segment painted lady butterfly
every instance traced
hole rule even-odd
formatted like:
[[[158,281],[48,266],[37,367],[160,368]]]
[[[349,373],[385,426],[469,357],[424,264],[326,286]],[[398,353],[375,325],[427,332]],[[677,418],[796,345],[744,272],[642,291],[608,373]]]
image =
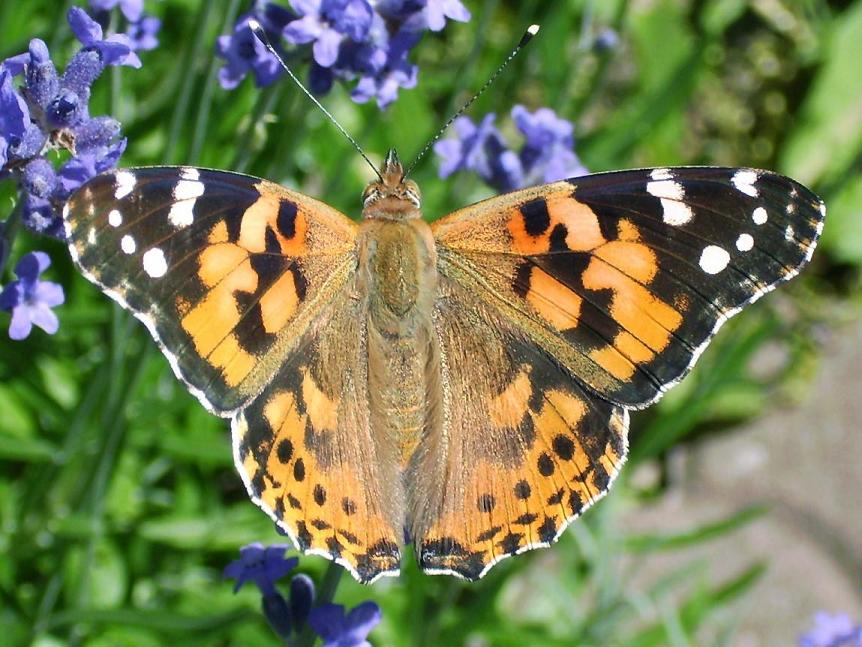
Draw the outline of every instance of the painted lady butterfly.
[[[70,252],[85,275],[147,325],[176,373],[210,411],[232,419],[235,462],[250,495],[304,551],[337,560],[363,583],[398,572],[402,546],[412,542],[423,570],[477,579],[504,557],[553,543],[571,521],[605,493],[626,457],[628,412],[653,402],[686,374],[718,328],[741,308],[797,274],[810,259],[824,222],[825,204],[804,186],[772,172],[733,168],[662,168],[597,174],[530,188],[482,201],[429,224],[421,218],[419,189],[404,174],[393,150],[364,194],[363,220],[357,224],[324,203],[265,180],[226,172],[183,167],[125,169],[97,177],[70,198],[65,215]]]

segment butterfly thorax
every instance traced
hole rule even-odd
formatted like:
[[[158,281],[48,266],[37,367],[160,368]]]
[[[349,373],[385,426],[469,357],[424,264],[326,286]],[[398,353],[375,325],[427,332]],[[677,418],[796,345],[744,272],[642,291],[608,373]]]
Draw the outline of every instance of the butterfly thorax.
[[[418,190],[414,183],[403,180],[401,167],[393,150],[382,168],[382,181],[370,184],[365,195],[364,217],[357,240],[358,272],[356,282],[356,295],[367,303],[366,339],[369,364],[369,394],[372,400],[373,428],[391,437],[398,445],[402,467],[407,464],[420,439],[430,398],[435,397],[428,387],[437,383],[436,375],[427,374],[436,366],[432,311],[437,292],[437,260],[433,237],[429,226],[421,219]]]

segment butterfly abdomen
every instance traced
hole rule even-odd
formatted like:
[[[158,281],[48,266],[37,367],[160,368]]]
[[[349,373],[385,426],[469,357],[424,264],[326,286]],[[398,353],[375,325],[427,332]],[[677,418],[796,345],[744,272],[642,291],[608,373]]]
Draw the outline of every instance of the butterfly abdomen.
[[[398,460],[402,469],[406,466],[421,439],[430,402],[437,396],[427,386],[439,382],[432,373],[438,370],[436,343],[431,315],[437,287],[436,253],[428,225],[423,220],[367,220],[363,222],[357,242],[359,264],[356,293],[367,302],[366,334],[370,406],[373,431],[398,446]]]

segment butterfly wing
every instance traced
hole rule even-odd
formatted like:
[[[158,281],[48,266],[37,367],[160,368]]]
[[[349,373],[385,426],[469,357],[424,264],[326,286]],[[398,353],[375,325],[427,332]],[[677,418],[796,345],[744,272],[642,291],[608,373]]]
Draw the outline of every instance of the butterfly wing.
[[[256,400],[236,415],[232,423],[236,464],[254,501],[276,520],[301,550],[333,559],[349,570],[359,581],[368,583],[383,575],[397,575],[403,538],[403,507],[397,451],[393,439],[374,432],[369,421],[368,356],[365,344],[366,302],[344,295],[328,306],[312,332],[306,333],[298,348]]]
[[[685,375],[720,325],[741,308],[795,275],[810,259],[823,224],[825,208],[821,200],[802,185],[774,173],[749,169],[687,167],[604,173],[563,181],[492,198],[452,214],[432,225],[438,245],[441,271],[468,285],[503,316],[518,322],[531,340],[553,356],[592,391],[625,407],[642,407],[652,402]]]
[[[440,352],[442,412],[439,425],[430,427],[412,463],[409,478],[409,526],[420,565],[426,572],[454,574],[467,579],[477,579],[504,557],[552,543],[568,524],[605,493],[626,456],[628,411],[590,393],[554,360],[472,291],[455,280],[442,277],[434,319]]]
[[[252,499],[276,520],[302,550],[336,559],[363,582],[397,570],[402,529],[394,444],[373,437],[368,424],[367,357],[358,327],[365,321],[365,302],[351,298],[356,265],[356,224],[325,204],[267,181],[231,173],[190,168],[147,168],[116,171],[96,178],[71,197],[65,214],[70,251],[84,274],[143,321],[157,340],[179,376],[208,408],[221,415],[232,415],[235,462]]]
[[[559,182],[493,198],[454,213],[432,225],[437,245],[441,293],[434,316],[441,358],[442,426],[427,437],[412,466],[409,506],[413,539],[423,569],[476,579],[503,557],[551,543],[574,518],[605,493],[626,456],[628,408],[646,406],[684,375],[721,324],[741,307],[793,276],[809,260],[822,227],[824,206],[812,192],[783,176],[748,169],[684,168],[615,172]]]
[[[354,247],[356,224],[323,203],[270,182],[238,174],[192,168],[157,168],[123,169],[96,177],[70,198],[65,215],[70,252],[84,274],[143,321],[160,344],[174,370],[209,410],[228,416],[257,394],[275,373],[287,353],[313,321],[316,306],[341,291],[355,268]]]

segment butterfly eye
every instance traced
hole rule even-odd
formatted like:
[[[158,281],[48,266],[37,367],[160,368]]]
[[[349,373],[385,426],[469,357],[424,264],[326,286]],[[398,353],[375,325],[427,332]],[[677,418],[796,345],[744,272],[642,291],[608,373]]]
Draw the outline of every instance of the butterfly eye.
[[[380,193],[377,187],[374,184],[367,186],[363,192],[362,201],[363,199],[363,206],[366,206],[370,203],[380,198]]]
[[[421,205],[421,193],[417,184],[409,179],[404,182],[405,192],[405,198],[415,205],[418,209]]]

